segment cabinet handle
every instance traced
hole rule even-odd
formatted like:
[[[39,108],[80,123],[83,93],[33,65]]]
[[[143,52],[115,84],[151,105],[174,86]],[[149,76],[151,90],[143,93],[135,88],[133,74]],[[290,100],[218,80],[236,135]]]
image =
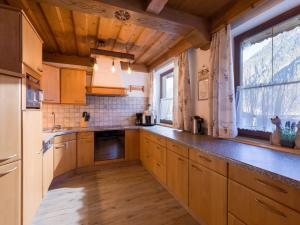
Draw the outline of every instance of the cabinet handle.
[[[273,206],[270,205],[266,203],[261,200],[257,199],[255,199],[257,203],[259,203],[261,206],[274,214],[278,215],[282,217],[287,218],[287,217],[284,213],[277,209]]]
[[[210,163],[211,161],[212,163],[212,160],[203,156],[199,155],[198,156],[199,158],[205,160],[205,161]]]
[[[192,164],[192,167],[202,173],[203,171],[199,168],[196,166]]]
[[[183,162],[184,160],[182,158],[178,158],[178,160]]]
[[[4,176],[16,170],[17,168],[18,167],[14,167],[14,168],[7,171],[3,173],[0,173],[0,177]]]
[[[160,167],[160,164],[158,163],[155,164],[159,167]]]
[[[15,155],[12,155],[8,157],[0,159],[0,163],[8,160],[13,158],[17,156],[17,154],[13,154]]]
[[[285,190],[281,188],[267,182],[260,179],[256,179],[257,182],[267,187],[269,187],[275,190],[276,191],[287,194],[288,192]]]
[[[56,149],[66,148],[66,143],[63,144],[59,146],[55,146],[55,150]]]
[[[41,68],[37,67],[37,69],[39,72],[43,72],[43,70]]]
[[[37,152],[35,153],[37,154],[41,154],[43,152],[43,148],[41,149]]]

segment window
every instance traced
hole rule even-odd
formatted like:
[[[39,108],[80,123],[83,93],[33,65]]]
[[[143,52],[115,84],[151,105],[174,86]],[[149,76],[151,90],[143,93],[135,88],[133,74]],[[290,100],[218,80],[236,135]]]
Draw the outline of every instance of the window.
[[[235,39],[235,66],[237,98],[237,123],[240,135],[247,135],[268,138],[268,135],[274,128],[270,120],[271,117],[280,116],[283,127],[286,121],[297,122],[300,120],[300,25],[300,15],[295,15],[295,12],[291,12],[291,14],[287,13],[252,30],[241,35]]]
[[[174,72],[173,68],[172,68],[161,74],[160,75],[160,122],[163,123],[172,124],[173,116],[173,92],[174,76]]]

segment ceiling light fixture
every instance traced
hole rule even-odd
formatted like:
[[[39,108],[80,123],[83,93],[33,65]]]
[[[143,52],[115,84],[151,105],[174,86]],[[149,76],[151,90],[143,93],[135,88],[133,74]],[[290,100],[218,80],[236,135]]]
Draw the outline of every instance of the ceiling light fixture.
[[[97,71],[98,70],[98,66],[97,62],[95,62],[93,67],[94,71]]]
[[[114,73],[116,69],[115,68],[114,60],[113,58],[112,65],[112,72]]]
[[[128,74],[131,74],[132,70],[131,69],[131,65],[129,61],[128,64],[128,71],[127,69]]]

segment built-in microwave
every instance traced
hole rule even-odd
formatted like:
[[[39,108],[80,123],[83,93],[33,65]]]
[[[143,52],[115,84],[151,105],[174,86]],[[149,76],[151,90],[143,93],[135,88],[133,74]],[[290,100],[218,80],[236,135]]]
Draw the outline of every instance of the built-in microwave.
[[[26,108],[35,109],[40,109],[41,107],[41,103],[43,100],[43,92],[40,88],[40,81],[41,80],[37,79],[29,74],[26,74]]]

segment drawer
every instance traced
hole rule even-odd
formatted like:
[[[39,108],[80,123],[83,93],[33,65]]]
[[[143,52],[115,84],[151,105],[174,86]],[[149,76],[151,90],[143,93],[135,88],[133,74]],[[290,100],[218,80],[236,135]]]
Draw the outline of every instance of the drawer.
[[[77,139],[93,139],[94,137],[94,132],[79,132],[81,133],[77,133]]]
[[[54,144],[56,144],[69,141],[74,140],[76,140],[76,133],[71,133],[73,134],[69,134],[57,136],[54,138]]]
[[[298,225],[300,220],[300,214],[293,210],[262,195],[249,189],[246,187],[239,184],[234,181],[229,180],[229,199],[228,204],[230,213],[238,217],[239,219],[247,224],[264,225]]]
[[[159,145],[160,144],[152,143],[152,147],[153,155],[154,160],[158,162],[163,165],[166,165],[166,148]]]
[[[146,136],[148,139],[164,147],[166,147],[166,138],[165,138],[161,136],[150,133],[149,132]]]
[[[291,186],[285,184],[278,181],[276,181],[265,175],[257,173],[246,168],[233,164],[229,164],[229,178],[252,189],[255,191],[267,196],[298,211],[300,212],[300,190]]]
[[[209,155],[198,150],[192,149],[190,149],[189,152],[189,158],[195,162],[196,162],[216,172],[225,176],[227,176],[227,162],[223,160],[218,158],[211,155]]]
[[[234,216],[229,213],[228,214],[228,225],[247,225],[241,221]]]
[[[162,184],[166,184],[166,167],[160,163],[156,161],[157,162],[152,162],[154,163],[153,166],[153,173]]]
[[[167,144],[167,149],[170,150],[171,150],[184,157],[188,158],[189,150],[188,152],[188,147],[184,145],[177,143],[173,141],[169,141],[168,139]]]

